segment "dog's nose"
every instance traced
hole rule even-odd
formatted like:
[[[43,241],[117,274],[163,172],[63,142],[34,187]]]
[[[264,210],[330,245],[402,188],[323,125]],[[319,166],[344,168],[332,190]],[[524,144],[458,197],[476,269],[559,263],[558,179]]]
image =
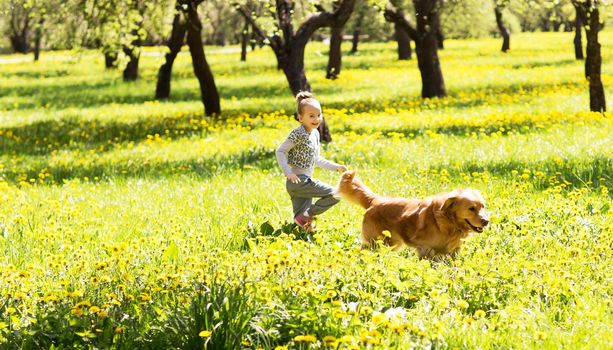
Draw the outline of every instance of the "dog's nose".
[[[481,223],[483,226],[487,226],[489,222],[489,220],[487,219],[481,219]]]

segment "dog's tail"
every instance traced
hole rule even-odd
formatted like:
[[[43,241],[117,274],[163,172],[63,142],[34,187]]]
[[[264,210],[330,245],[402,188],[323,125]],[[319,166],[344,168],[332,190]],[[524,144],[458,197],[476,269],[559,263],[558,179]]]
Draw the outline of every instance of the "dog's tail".
[[[339,198],[339,197],[350,201],[361,206],[367,210],[378,197],[377,195],[359,180],[355,178],[356,172],[355,170],[351,170],[345,172],[342,174],[338,185],[336,191],[335,197]]]

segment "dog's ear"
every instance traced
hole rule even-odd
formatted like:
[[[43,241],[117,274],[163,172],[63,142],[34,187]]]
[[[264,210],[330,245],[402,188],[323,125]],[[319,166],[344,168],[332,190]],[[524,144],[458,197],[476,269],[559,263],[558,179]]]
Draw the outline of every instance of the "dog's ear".
[[[441,212],[442,211],[446,211],[450,208],[451,208],[458,198],[457,196],[452,196],[454,197],[449,197],[445,198],[440,207]]]
[[[460,194],[458,191],[454,191],[446,195],[442,200],[442,203],[439,209],[440,210],[444,212],[447,212],[459,198]]]
[[[356,171],[354,170],[348,170],[343,173],[341,177],[342,181],[346,181],[348,182],[352,181],[356,174]]]

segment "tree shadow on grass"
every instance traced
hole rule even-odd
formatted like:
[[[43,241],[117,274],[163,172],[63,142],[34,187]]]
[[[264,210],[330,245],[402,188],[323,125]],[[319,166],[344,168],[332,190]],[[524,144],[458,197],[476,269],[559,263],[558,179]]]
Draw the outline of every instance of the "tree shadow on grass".
[[[185,175],[206,179],[226,173],[233,173],[237,171],[269,171],[278,169],[274,148],[254,148],[230,155],[172,161],[163,161],[155,163],[129,160],[119,163],[106,164],[81,162],[62,165],[53,165],[44,161],[29,165],[18,172],[5,172],[4,182],[17,183],[31,179],[38,179],[41,172],[46,174],[43,184],[61,184],[72,179],[87,179],[91,181],[111,181],[115,179],[146,178],[161,178]],[[589,159],[569,159],[562,162],[555,159],[546,159],[542,161],[529,161],[507,160],[492,162],[485,161],[456,164],[434,164],[432,168],[444,169],[449,173],[451,178],[457,178],[460,182],[464,181],[463,174],[481,173],[486,172],[500,179],[513,179],[532,183],[538,191],[560,184],[565,184],[564,189],[588,187],[597,188],[601,186],[613,187],[613,176],[610,171],[613,167],[613,159],[602,155]],[[521,176],[524,169],[529,169],[531,174],[528,178],[519,180],[516,176]]]
[[[563,60],[551,61],[536,61],[520,63],[515,64],[511,65],[511,68],[516,69],[527,69],[545,67],[558,67],[570,65],[575,65],[578,61],[574,59],[561,59]]]
[[[185,135],[200,134],[204,131],[196,125],[190,124],[190,120],[200,120],[204,117],[200,115],[177,116],[173,115],[127,122],[116,121],[84,120],[73,118],[39,121],[25,125],[0,128],[0,149],[2,154],[47,154],[55,149],[94,149],[114,143],[130,141],[139,142],[156,133],[170,138],[181,137]],[[327,103],[326,107],[341,109],[351,105],[355,112],[370,112],[385,111],[392,104],[396,109],[409,108],[418,111],[438,108],[436,102],[432,103],[417,97],[410,99],[400,96],[393,96],[388,99],[365,104],[358,100]],[[473,95],[481,97],[461,98],[452,96],[445,103],[446,108],[467,108],[492,103],[492,97],[502,93],[512,94],[521,90],[521,94],[513,98],[514,104],[523,99],[531,99],[531,92],[541,90],[544,85],[533,85],[531,86],[509,86],[504,89],[493,90],[485,89],[486,94],[481,94],[479,89]],[[531,120],[524,123],[512,124],[508,127],[504,124],[494,124],[486,126],[452,125],[443,127],[398,129],[388,128],[377,129],[385,134],[394,133],[401,133],[406,136],[423,134],[426,129],[439,133],[457,135],[463,135],[479,131],[483,128],[489,133],[502,126],[515,131],[522,131],[524,126],[533,126]],[[218,123],[222,129],[225,121],[240,114],[247,113],[254,116],[263,112],[255,106],[249,109],[237,110],[227,110],[212,123]],[[332,132],[353,131],[360,133],[372,132],[372,130],[359,130],[346,125]],[[251,123],[249,127],[258,127],[258,123]],[[275,111],[281,106],[271,106]]]

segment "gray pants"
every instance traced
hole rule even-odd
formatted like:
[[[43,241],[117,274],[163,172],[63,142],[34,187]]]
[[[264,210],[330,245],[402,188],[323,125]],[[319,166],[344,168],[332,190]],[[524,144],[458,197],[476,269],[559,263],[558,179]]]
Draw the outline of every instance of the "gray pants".
[[[332,196],[335,190],[332,186],[311,178],[306,175],[298,175],[300,182],[295,184],[288,180],[286,182],[286,187],[292,201],[294,216],[308,212],[308,215],[313,216],[321,214],[340,201]],[[313,204],[311,199],[316,197],[321,198]]]

